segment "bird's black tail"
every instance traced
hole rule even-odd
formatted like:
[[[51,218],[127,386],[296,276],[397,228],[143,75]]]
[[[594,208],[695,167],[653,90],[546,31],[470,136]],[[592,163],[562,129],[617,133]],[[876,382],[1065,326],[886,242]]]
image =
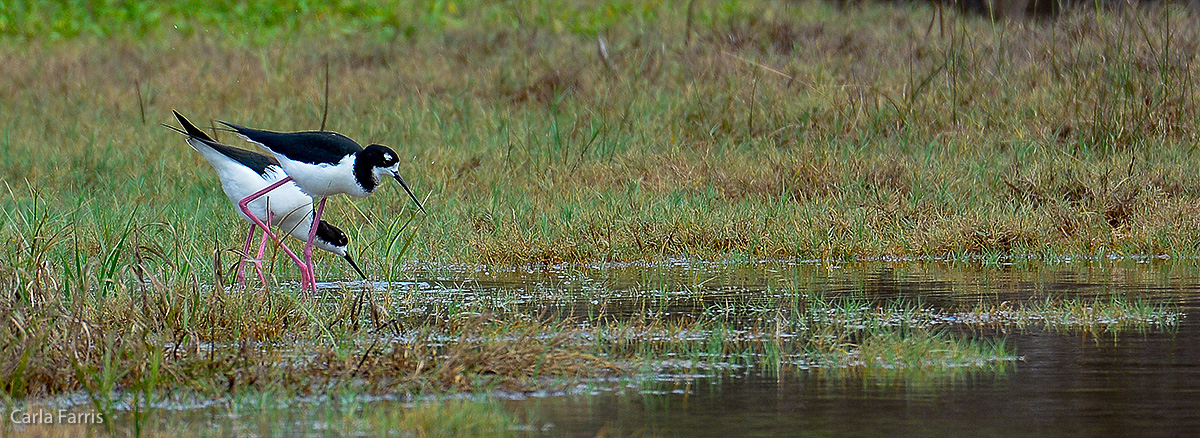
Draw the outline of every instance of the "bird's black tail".
[[[171,110],[184,129],[186,134],[192,137],[211,142],[216,140],[211,138],[208,134],[201,130],[175,110]]]
[[[265,175],[269,167],[280,165],[274,157],[222,144],[218,142],[197,127],[176,111],[171,110],[182,126],[182,130],[169,125],[162,124],[166,127],[188,136],[188,143],[198,150],[202,146],[197,146],[197,142],[212,149],[244,166],[249,168],[261,175]]]

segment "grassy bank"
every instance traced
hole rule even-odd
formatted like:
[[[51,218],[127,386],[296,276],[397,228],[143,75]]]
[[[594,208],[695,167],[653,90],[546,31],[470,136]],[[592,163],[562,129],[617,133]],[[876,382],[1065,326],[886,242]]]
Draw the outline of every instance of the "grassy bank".
[[[897,302],[878,305],[862,301],[805,298],[801,291],[784,291],[768,302],[756,300],[709,307],[700,315],[666,318],[659,316],[674,306],[650,296],[625,305],[659,310],[645,315],[610,315],[604,302],[576,310],[581,316],[540,317],[540,310],[519,311],[507,302],[409,300],[386,308],[387,298],[371,303],[367,293],[348,294],[343,301],[314,306],[285,296],[213,292],[154,291],[111,298],[78,297],[68,300],[47,297],[4,303],[9,325],[0,336],[7,352],[3,385],[8,395],[20,398],[86,391],[101,411],[109,409],[116,391],[156,397],[161,390],[177,389],[207,397],[246,393],[325,394],[344,392],[374,394],[436,394],[458,391],[530,391],[574,384],[587,377],[629,377],[660,368],[700,368],[731,362],[757,367],[767,357],[778,367],[785,363],[808,368],[852,368],[937,369],[943,366],[987,367],[1014,359],[1002,342],[963,339],[945,330],[959,325],[1013,327],[1019,324],[1038,324],[1036,307],[1020,317],[994,321],[981,318],[960,324],[935,311]],[[1138,321],[1144,327],[1174,326],[1175,321]],[[1161,318],[1171,313],[1166,308],[1150,307],[1146,314]],[[1131,308],[1109,305],[1108,312],[1125,316]],[[1082,321],[1083,326],[1104,324],[1100,321]]]
[[[160,124],[174,108],[203,122],[215,118],[276,129],[315,129],[321,125],[324,63],[330,70],[329,127],[361,140],[391,145],[408,157],[402,171],[431,205],[429,216],[415,219],[396,186],[363,200],[334,199],[332,220],[347,227],[366,265],[376,272],[401,260],[395,250],[412,237],[405,259],[492,264],[620,260],[914,256],[1155,254],[1192,255],[1198,233],[1192,55],[1186,50],[1200,38],[1184,12],[1173,8],[1070,14],[1053,21],[1006,23],[948,13],[942,25],[926,7],[869,5],[841,11],[822,3],[696,3],[690,33],[686,11],[674,6],[632,3],[624,8],[528,3],[499,6],[460,4],[448,20],[397,25],[414,31],[373,31],[367,12],[311,13],[312,25],[271,24],[260,30],[164,11],[154,25],[119,27],[120,22],[58,38],[8,35],[1,84],[7,117],[0,129],[0,171],[8,190],[3,198],[5,242],[26,252],[45,244],[47,255],[100,261],[126,231],[179,235],[183,248],[158,248],[191,271],[210,271],[212,251],[235,246],[241,228],[203,160]],[[22,219],[43,213],[57,238],[37,244]],[[321,269],[339,275],[345,271],[330,260]],[[337,19],[355,33],[334,30]]]

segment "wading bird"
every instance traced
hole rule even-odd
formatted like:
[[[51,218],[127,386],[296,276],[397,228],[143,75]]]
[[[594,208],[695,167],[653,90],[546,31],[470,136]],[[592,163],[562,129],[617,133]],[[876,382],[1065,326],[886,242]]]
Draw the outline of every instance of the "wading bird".
[[[348,262],[361,277],[366,278],[348,252],[348,239],[343,231],[324,221],[319,221],[316,227],[312,226],[314,219],[311,198],[303,193],[295,183],[288,184],[290,179],[276,160],[270,156],[218,143],[177,112],[172,111],[184,129],[168,127],[186,135],[188,144],[205,158],[216,170],[224,191],[231,201],[238,205],[239,213],[252,224],[244,246],[244,253],[249,254],[256,227],[264,230],[256,259],[244,260],[239,264],[238,277],[244,284],[243,265],[247,261],[254,263],[261,280],[267,284],[260,264],[268,237],[274,239],[297,265],[302,275],[302,290],[311,289],[315,291],[315,278],[310,256],[303,261],[284,245],[263,221],[278,227],[294,237],[320,249],[340,256]],[[260,199],[245,199],[257,194]],[[269,190],[269,195],[261,196]]]
[[[392,177],[401,185],[421,211],[426,212],[418,199],[398,172],[398,155],[386,146],[372,144],[364,148],[353,140],[341,134],[326,131],[280,132],[252,129],[226,122],[220,121],[234,132],[272,153],[288,176],[241,200],[240,205],[250,202],[279,186],[292,180],[303,191],[309,195],[321,198],[314,215],[319,220],[329,196],[344,194],[355,197],[367,197],[378,187],[382,177]],[[304,251],[305,262],[310,262],[312,246],[311,239]],[[314,227],[310,232],[311,237],[319,230]]]

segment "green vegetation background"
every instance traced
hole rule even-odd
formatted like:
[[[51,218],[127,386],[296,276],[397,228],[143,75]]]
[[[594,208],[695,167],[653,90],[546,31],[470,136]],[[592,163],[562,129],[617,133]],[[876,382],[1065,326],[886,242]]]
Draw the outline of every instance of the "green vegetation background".
[[[206,162],[162,126],[174,108],[204,125],[212,118],[278,130],[316,129],[321,125],[325,64],[330,75],[328,127],[362,141],[388,144],[406,157],[402,172],[429,204],[429,216],[416,215],[398,187],[388,187],[366,200],[334,199],[330,221],[347,229],[369,275],[390,276],[406,262],[506,264],[655,260],[666,258],[735,259],[1028,256],[1131,254],[1193,255],[1199,234],[1193,49],[1200,38],[1188,12],[1170,7],[1070,12],[1052,20],[1008,22],[921,5],[866,5],[844,8],[823,2],[657,1],[580,2],[564,0],[495,2],[4,2],[0,13],[0,175],[4,183],[1,265],[8,282],[43,274],[59,284],[103,282],[134,258],[179,276],[211,277],[213,252],[236,247],[244,231]],[[319,274],[349,277],[336,259],[323,258]],[[229,135],[220,136],[231,145],[252,147]]]

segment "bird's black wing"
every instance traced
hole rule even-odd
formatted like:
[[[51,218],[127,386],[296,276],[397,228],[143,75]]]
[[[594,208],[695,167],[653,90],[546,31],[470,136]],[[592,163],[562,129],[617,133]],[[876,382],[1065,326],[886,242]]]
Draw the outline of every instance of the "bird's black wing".
[[[217,142],[176,111],[172,111],[184,129],[184,133],[191,139],[199,141],[224,155],[253,170],[260,175],[265,175],[268,167],[280,165],[274,157],[248,150],[233,147]]]
[[[295,161],[312,164],[337,163],[346,156],[364,150],[359,144],[345,136],[334,132],[324,131],[308,131],[287,133],[253,129],[222,121],[218,121],[250,141],[257,143],[274,152]]]

